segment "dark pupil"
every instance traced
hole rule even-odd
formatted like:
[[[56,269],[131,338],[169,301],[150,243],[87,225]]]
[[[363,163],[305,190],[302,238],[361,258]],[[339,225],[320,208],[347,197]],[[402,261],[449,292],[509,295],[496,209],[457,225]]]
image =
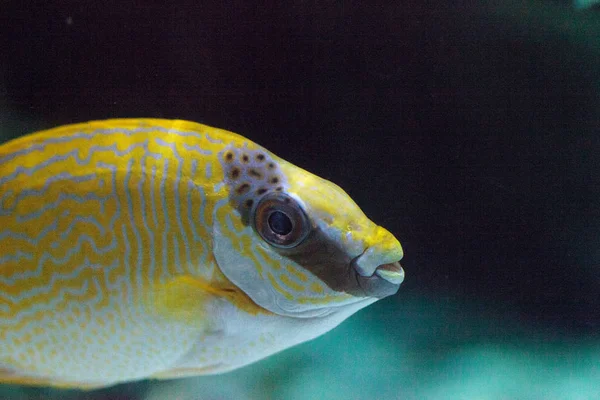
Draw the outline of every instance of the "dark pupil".
[[[275,211],[269,216],[268,221],[269,226],[274,233],[281,235],[286,235],[291,232],[293,227],[290,218],[284,213],[279,211]]]

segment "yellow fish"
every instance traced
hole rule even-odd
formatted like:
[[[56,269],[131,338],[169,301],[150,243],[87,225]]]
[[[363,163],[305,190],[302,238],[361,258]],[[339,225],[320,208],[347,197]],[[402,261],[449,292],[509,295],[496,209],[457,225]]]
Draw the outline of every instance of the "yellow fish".
[[[65,387],[94,388],[148,378],[172,378],[230,371],[327,332],[355,312],[381,298],[395,294],[405,275],[398,262],[404,255],[399,241],[388,231],[370,221],[341,188],[291,164],[238,134],[187,121],[152,119],[116,119],[63,126],[25,136],[0,146],[0,382]]]

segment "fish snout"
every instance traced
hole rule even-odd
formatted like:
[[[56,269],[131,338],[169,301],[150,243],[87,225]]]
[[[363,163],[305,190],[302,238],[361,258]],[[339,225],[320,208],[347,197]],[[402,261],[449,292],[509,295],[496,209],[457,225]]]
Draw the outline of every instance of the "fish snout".
[[[367,296],[379,298],[387,297],[396,293],[404,279],[405,273],[399,261],[377,264],[375,255],[367,249],[364,253],[353,259],[351,263],[352,271],[356,276],[358,284]]]

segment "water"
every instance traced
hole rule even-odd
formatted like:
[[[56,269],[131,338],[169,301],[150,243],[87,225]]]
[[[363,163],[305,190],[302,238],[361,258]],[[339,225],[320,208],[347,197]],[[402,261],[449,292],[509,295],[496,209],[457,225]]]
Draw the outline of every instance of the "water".
[[[147,116],[190,119],[242,133],[286,159],[343,186],[372,219],[391,230],[404,245],[406,279],[398,294],[365,309],[325,336],[229,374],[163,382],[141,382],[90,392],[2,386],[0,397],[7,399],[378,399],[600,399],[600,209],[599,140],[600,104],[600,16],[596,10],[574,12],[566,2],[484,1],[475,6],[460,3],[408,1],[382,6],[296,2],[257,8],[244,2],[203,5],[172,2],[168,5],[105,3],[93,9],[57,1],[28,9],[19,2],[2,4],[0,16],[2,104],[0,133],[4,139],[44,127],[99,118]]]

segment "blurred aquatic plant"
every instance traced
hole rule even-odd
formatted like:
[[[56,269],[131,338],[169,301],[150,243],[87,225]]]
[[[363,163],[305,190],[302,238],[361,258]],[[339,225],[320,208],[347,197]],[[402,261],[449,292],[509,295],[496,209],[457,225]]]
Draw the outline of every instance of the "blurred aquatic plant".
[[[574,7],[578,9],[584,9],[593,7],[599,4],[600,4],[600,0],[574,0]]]
[[[35,117],[28,115],[22,111],[18,111],[11,107],[7,98],[5,89],[2,83],[2,69],[0,65],[0,143],[2,143],[28,132],[30,132],[38,129],[43,125]]]

